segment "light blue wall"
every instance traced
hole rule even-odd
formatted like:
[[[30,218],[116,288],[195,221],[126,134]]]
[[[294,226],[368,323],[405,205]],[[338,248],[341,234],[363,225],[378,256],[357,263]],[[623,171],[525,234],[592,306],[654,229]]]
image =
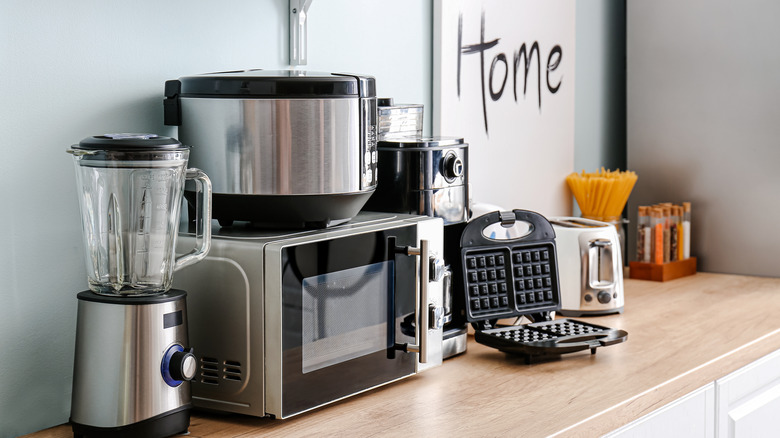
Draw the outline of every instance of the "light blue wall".
[[[139,131],[175,135],[175,131],[162,125],[162,97],[164,80],[195,73],[246,68],[287,68],[288,0],[232,0],[224,2],[172,0],[99,1],[5,0],[0,3],[0,172],[5,188],[0,193],[0,416],[0,437],[16,436],[67,421],[69,416],[76,312],[75,293],[86,288],[74,172],[66,147],[89,135],[111,132]],[[417,0],[383,1],[314,0],[310,9],[309,46],[310,68],[331,71],[349,71],[377,75],[378,92],[405,101],[430,104],[431,3]]]
[[[195,73],[245,68],[287,68],[288,0],[234,0],[223,2],[172,0],[101,1],[7,0],[0,2],[0,171],[6,188],[0,192],[0,378],[0,437],[15,436],[68,421],[76,312],[75,294],[86,287],[81,250],[81,238],[73,167],[65,148],[87,136],[106,132],[141,131],[176,136],[173,129],[162,125],[162,96],[164,80]],[[397,102],[426,104],[426,132],[430,132],[432,1],[413,0],[380,1],[314,0],[310,9],[308,70],[348,71],[375,75],[379,95],[394,97]],[[577,95],[575,168],[610,165],[615,140],[604,141],[615,106],[581,107],[578,100],[603,101],[613,86],[608,80],[581,78],[589,69],[599,75],[606,55],[599,49],[611,39],[602,24],[603,14],[611,11],[610,0],[601,0],[577,5]],[[591,123],[601,126],[591,131]]]

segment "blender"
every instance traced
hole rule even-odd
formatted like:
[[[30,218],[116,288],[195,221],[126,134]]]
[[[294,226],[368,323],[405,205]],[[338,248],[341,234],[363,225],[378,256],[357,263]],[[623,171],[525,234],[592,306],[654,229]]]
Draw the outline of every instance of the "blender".
[[[86,138],[66,152],[73,155],[76,171],[89,290],[78,293],[78,310],[71,415],[74,436],[132,436],[161,437],[186,432],[189,427],[191,400],[189,380],[196,374],[196,358],[188,346],[186,292],[170,288],[174,271],[203,259],[209,251],[211,242],[211,183],[206,174],[197,169],[187,169],[189,148],[172,138],[148,134],[105,134]],[[195,222],[202,229],[193,251],[177,257],[174,251],[185,180],[194,180],[198,197]]]

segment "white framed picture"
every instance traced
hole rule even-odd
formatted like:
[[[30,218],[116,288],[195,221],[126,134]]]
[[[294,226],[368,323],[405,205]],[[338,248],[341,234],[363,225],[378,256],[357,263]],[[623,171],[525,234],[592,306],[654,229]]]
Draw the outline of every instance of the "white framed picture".
[[[469,145],[469,174],[473,202],[494,204],[506,209],[528,209],[549,216],[571,215],[572,195],[566,186],[565,177],[574,170],[575,62],[575,20],[576,4],[574,0],[434,0],[433,135],[463,137]]]

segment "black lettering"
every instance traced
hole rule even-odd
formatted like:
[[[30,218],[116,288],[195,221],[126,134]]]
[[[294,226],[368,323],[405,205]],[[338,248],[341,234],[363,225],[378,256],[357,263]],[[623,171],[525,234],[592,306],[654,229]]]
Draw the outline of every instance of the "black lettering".
[[[504,53],[499,53],[493,60],[491,66],[489,77],[489,81],[490,95],[492,100],[495,101],[499,100],[503,93],[505,85],[507,80],[508,72],[508,65],[506,57]],[[503,62],[505,71],[503,80],[499,91],[496,94],[493,90],[493,79],[495,67],[498,62]]]
[[[481,90],[483,109],[483,115],[486,133],[488,133],[488,123],[486,107],[485,84],[484,53],[484,51],[497,45],[500,39],[495,39],[486,43],[484,40],[485,36],[485,15],[483,10],[481,21],[480,44],[461,46],[461,53],[466,54],[472,54],[479,53],[480,57],[480,66]]]
[[[524,71],[523,96],[526,97],[528,74],[530,70],[533,55],[536,51],[537,69],[537,79],[538,101],[539,109],[541,109],[541,78],[540,59],[538,42],[535,41],[531,46],[530,50],[528,51],[525,43],[522,44],[518,52],[515,52],[514,59],[514,97],[517,102],[517,77],[520,64],[522,59],[525,58]]]
[[[562,57],[562,49],[559,45],[555,45],[551,50],[548,57],[546,78],[547,86],[548,90],[553,94],[557,92],[560,87],[562,81],[562,77],[554,87],[550,85],[550,72],[555,71],[559,67]]]

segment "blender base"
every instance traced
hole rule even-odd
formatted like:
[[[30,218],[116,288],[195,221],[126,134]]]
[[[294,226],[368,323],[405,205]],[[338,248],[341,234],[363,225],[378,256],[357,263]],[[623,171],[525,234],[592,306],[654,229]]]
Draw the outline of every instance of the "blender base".
[[[74,438],[104,437],[125,438],[145,437],[150,438],[161,438],[179,434],[186,434],[190,423],[190,415],[191,405],[189,404],[179,408],[139,422],[117,427],[100,427],[92,426],[71,422]]]

